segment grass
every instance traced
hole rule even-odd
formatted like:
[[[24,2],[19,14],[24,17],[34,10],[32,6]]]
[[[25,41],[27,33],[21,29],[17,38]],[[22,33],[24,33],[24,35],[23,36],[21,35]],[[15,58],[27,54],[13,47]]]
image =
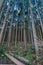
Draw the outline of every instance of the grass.
[[[30,53],[26,53],[28,54],[24,57],[28,60],[30,61],[28,62],[32,62],[35,58],[36,57],[32,54]]]
[[[24,58],[28,60],[30,63],[36,58],[34,54],[35,53],[35,49],[31,46],[27,46],[27,50],[25,51],[26,50],[21,48],[23,47],[20,47],[17,43],[17,46],[15,47],[13,47],[15,51],[14,54],[15,57],[16,55]],[[5,45],[1,45],[0,48],[0,57],[4,56],[4,53],[8,51],[6,46]]]
[[[28,60],[29,62],[30,63],[36,59],[35,53],[35,49],[31,46],[27,46],[27,51],[22,51],[25,49],[21,49],[23,50],[21,51],[20,47],[16,47],[16,52],[14,52],[14,56],[16,56],[16,54],[19,58],[19,56],[24,58]]]

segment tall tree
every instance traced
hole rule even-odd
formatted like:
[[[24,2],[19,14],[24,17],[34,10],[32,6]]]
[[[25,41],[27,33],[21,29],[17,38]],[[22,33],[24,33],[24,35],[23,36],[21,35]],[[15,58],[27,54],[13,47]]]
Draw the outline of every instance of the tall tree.
[[[40,22],[40,23],[42,30],[42,34],[43,32],[43,25],[40,14],[38,9],[36,0],[35,1],[36,6],[38,14],[38,15]],[[41,3],[40,2],[40,4],[41,4]]]
[[[29,1],[30,7],[31,17],[32,27],[34,40],[34,44],[36,53],[37,56],[39,51],[38,49],[38,45],[36,44],[38,44],[36,32],[35,27],[33,16],[33,13],[32,12],[30,0]]]
[[[5,17],[2,29],[0,35],[0,43],[1,43],[3,35],[4,30],[6,25],[6,20],[8,16],[9,10],[10,9],[8,5],[8,7],[6,13],[6,17]]]

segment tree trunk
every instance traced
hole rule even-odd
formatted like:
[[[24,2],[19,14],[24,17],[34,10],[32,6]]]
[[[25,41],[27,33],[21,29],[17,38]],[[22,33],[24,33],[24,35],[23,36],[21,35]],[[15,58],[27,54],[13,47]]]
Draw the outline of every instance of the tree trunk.
[[[17,38],[17,23],[16,26],[16,30],[15,41],[15,46],[16,48]]]
[[[24,25],[24,46],[26,51],[26,45],[27,47],[26,42],[27,44],[26,39],[26,33],[25,26],[25,22]]]
[[[3,35],[4,30],[7,22],[6,21],[7,17],[8,19],[9,7],[9,6],[8,6],[5,19],[4,20],[3,26],[0,34],[0,43],[1,43]]]
[[[38,44],[37,46],[38,43],[36,33],[34,22],[33,15],[31,7],[31,3],[30,6],[31,17],[32,27],[33,32],[34,42],[34,43],[36,54],[37,56],[39,51],[38,48]],[[29,4],[30,2],[30,0],[29,0]]]
[[[35,0],[36,8],[37,6],[37,11],[39,16],[40,23],[42,30],[42,34],[43,32],[43,23],[42,23],[39,11],[37,5],[36,0]]]

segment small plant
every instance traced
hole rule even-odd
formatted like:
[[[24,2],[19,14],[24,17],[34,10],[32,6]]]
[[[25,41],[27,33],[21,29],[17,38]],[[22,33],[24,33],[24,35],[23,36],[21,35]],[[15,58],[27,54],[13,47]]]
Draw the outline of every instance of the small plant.
[[[7,52],[6,46],[4,45],[0,45],[0,56],[3,56],[5,52]]]

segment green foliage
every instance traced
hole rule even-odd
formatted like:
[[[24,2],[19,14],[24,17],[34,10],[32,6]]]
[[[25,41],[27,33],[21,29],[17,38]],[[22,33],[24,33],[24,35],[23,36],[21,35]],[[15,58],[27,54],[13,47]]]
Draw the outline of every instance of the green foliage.
[[[15,51],[17,52],[14,52],[14,56],[17,55],[23,57],[24,55],[25,54],[19,51]]]
[[[0,56],[3,56],[5,52],[7,52],[6,46],[4,45],[0,45]]]
[[[24,57],[26,59],[31,63],[32,61],[36,59],[36,56],[32,53],[35,53],[35,49],[30,45],[31,46],[27,46],[27,51],[25,53],[22,48],[22,51],[19,46],[19,44],[18,42],[16,49],[18,49],[14,52],[14,56],[15,56],[19,57],[17,56]]]
[[[30,53],[26,53],[28,54],[24,57],[28,60],[29,60],[29,62],[33,61],[36,57],[34,57],[36,56]]]
[[[35,53],[35,48],[34,48],[30,45],[31,46],[27,46],[27,51],[33,53]]]

